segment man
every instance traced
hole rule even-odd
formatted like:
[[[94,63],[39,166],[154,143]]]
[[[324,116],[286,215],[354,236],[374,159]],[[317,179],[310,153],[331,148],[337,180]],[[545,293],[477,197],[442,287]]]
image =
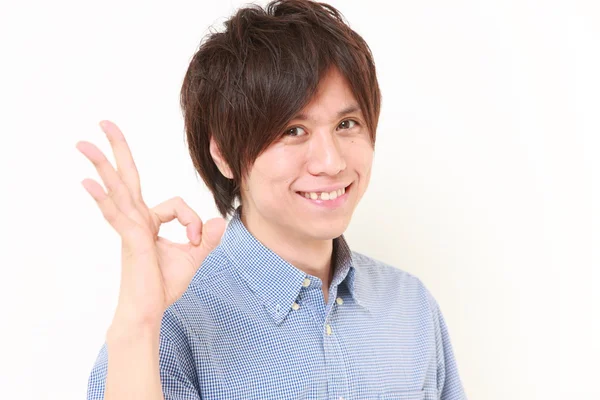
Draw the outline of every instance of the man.
[[[257,6],[244,7],[225,23],[226,31],[210,35],[194,57],[185,76],[181,96],[190,155],[224,217],[234,214],[226,228],[222,218],[205,223],[178,197],[149,210],[142,199],[137,172],[128,147],[118,127],[105,120],[101,125],[113,147],[117,164],[116,172],[96,146],[81,141],[77,147],[95,164],[108,190],[108,194],[92,179],[83,182],[109,222],[122,237],[123,249],[121,290],[117,310],[89,380],[88,399],[453,399],[465,399],[444,320],[436,302],[417,277],[350,250],[342,235],[369,183],[381,96],[370,50],[362,38],[348,27],[334,7],[302,0],[271,2],[264,10]],[[175,244],[157,236],[160,224],[176,218],[186,226],[190,244]]]

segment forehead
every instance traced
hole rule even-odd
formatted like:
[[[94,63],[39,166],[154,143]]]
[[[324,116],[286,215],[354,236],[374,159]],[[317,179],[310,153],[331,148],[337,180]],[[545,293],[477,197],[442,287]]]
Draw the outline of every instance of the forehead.
[[[337,68],[330,68],[320,81],[314,95],[309,102],[293,119],[306,120],[328,118],[338,118],[343,115],[354,112],[360,112],[359,106],[347,80],[339,71]]]

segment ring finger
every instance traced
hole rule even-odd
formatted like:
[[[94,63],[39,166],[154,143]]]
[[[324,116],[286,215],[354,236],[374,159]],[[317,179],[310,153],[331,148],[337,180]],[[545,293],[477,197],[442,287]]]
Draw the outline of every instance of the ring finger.
[[[137,210],[134,206],[128,189],[112,165],[106,157],[94,144],[84,141],[79,141],[76,146],[79,151],[90,160],[95,167],[107,189],[109,195],[114,198],[116,204],[127,216],[137,219]],[[141,223],[144,221],[137,221]]]

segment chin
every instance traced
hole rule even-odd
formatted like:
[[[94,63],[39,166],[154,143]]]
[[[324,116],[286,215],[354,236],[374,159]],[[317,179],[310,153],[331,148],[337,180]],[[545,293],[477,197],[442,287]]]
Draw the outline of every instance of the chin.
[[[323,220],[319,222],[314,222],[303,225],[302,230],[304,230],[307,236],[309,236],[316,240],[330,240],[338,237],[342,235],[345,231],[348,225],[349,221],[343,220],[337,221],[333,221]]]

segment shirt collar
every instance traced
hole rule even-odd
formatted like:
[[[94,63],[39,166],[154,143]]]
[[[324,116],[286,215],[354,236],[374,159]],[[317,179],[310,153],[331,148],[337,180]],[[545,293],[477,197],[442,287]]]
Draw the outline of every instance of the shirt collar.
[[[241,219],[241,206],[238,206],[221,240],[221,246],[232,262],[236,270],[265,307],[276,324],[280,324],[286,317],[302,289],[303,280],[307,277],[311,277],[311,285],[318,286],[318,281],[304,272],[283,259],[256,239],[246,228]],[[345,280],[349,291],[356,303],[364,307],[366,306],[357,295],[360,292],[352,254],[343,235],[334,239],[333,246],[334,256],[334,274],[331,285],[338,285]]]

